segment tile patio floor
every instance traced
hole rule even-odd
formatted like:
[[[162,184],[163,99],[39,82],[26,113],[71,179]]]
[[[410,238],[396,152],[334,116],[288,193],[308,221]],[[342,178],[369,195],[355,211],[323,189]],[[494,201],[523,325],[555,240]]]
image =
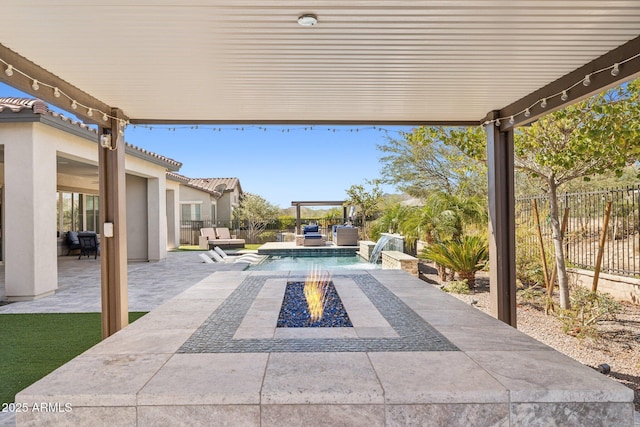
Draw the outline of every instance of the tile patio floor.
[[[131,306],[154,308],[152,312],[18,394],[17,402],[63,402],[72,404],[73,412],[18,414],[18,425],[253,425],[257,426],[312,425],[378,426],[431,425],[526,426],[530,425],[633,426],[632,391],[429,285],[398,270],[334,272],[333,281],[352,322],[353,328],[275,328],[286,281],[301,278],[300,272],[220,271],[213,273],[195,264],[186,269],[172,253],[166,266],[146,264],[159,272],[145,272],[139,286],[130,272]],[[53,298],[61,296],[84,299],[88,305],[95,303],[93,294],[71,290],[76,287],[100,287],[91,280],[79,285],[70,285],[55,296],[30,303],[16,303],[0,308],[0,314],[21,304],[69,305]],[[178,272],[165,271],[171,262]],[[160,287],[151,298],[144,294]]]

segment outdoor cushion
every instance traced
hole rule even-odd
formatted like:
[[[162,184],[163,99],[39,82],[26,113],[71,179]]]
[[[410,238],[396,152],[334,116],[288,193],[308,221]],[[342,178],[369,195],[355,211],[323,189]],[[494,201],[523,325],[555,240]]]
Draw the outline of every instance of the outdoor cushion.
[[[324,236],[322,234],[316,233],[309,233],[304,236],[305,239],[320,239]]]
[[[306,225],[308,226],[304,226],[303,231],[304,235],[305,234],[312,232],[316,232],[316,234],[319,230],[319,226],[317,225]]]

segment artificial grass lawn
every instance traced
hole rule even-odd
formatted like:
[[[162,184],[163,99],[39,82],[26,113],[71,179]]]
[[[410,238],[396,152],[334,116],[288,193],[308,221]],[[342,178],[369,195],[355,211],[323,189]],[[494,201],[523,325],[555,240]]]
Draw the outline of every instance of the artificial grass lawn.
[[[101,341],[101,313],[49,313],[45,314],[0,314],[0,404],[14,402],[15,394]],[[145,314],[144,312],[131,312],[128,321],[133,322]]]

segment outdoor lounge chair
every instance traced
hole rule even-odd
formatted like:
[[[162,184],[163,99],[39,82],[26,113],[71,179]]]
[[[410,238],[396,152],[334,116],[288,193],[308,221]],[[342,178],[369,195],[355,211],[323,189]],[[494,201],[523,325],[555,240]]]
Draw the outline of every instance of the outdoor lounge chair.
[[[228,262],[234,262],[240,260],[248,262],[252,264],[258,264],[265,260],[268,257],[264,255],[259,255],[254,253],[250,253],[237,255],[229,255],[225,252],[219,246],[214,247],[214,251],[221,257],[223,261]]]
[[[71,252],[71,251],[80,249],[81,248],[80,243],[77,232],[73,231],[68,231],[66,235],[66,239],[65,242],[68,248],[67,257]]]
[[[79,246],[80,251],[79,260],[84,255],[89,256],[93,254],[95,260],[99,254],[100,250],[97,234],[94,232],[80,232],[77,234],[78,238],[80,247]]]
[[[324,246],[326,241],[326,237],[319,232],[319,225],[307,225],[303,227],[302,246]]]
[[[233,238],[230,234],[229,229],[225,227],[219,227],[215,229],[213,228],[201,228],[200,231],[202,237],[207,237],[208,243],[209,248],[213,248],[214,246],[218,246],[231,249],[232,248],[244,248],[245,243],[245,239],[239,239]]]

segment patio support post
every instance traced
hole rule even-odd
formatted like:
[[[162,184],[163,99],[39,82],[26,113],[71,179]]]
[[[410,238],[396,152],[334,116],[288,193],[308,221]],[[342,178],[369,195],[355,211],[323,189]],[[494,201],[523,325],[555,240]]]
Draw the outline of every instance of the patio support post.
[[[301,234],[301,211],[300,204],[296,204],[296,234]]]
[[[516,291],[515,268],[515,218],[513,130],[502,131],[492,123],[485,126],[487,138],[488,190],[489,206],[490,289],[490,306],[492,315],[498,319],[516,328]]]
[[[110,129],[99,127],[99,135],[110,135],[111,139],[110,147],[102,147],[99,143],[99,175],[101,239],[101,278],[102,300],[102,336],[104,340],[126,326],[128,322],[127,250],[126,228],[126,215],[125,148],[124,135],[120,135],[118,118],[124,117],[121,111],[117,109],[111,109],[111,115],[117,119],[110,118]],[[105,237],[105,223],[113,223],[113,237]]]

